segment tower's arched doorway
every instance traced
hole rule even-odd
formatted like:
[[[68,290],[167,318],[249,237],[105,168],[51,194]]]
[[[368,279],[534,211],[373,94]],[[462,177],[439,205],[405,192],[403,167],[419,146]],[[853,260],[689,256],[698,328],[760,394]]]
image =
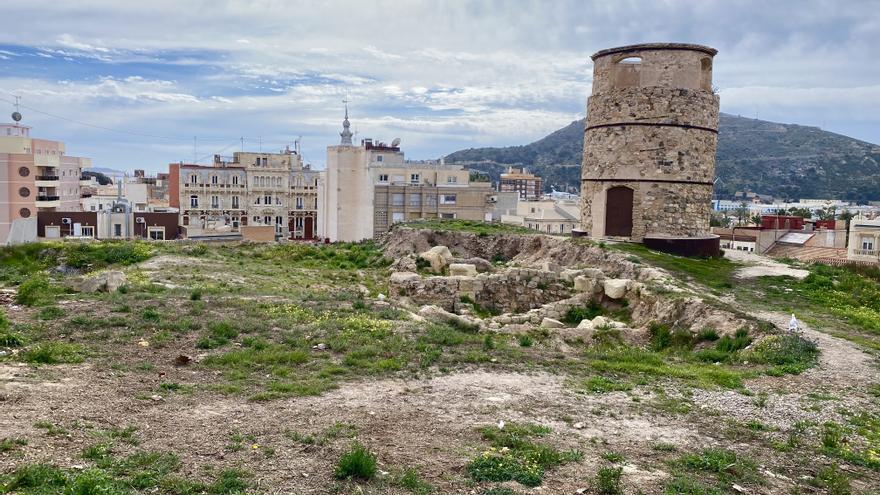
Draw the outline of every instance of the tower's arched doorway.
[[[617,186],[608,189],[606,193],[605,216],[605,236],[631,237],[633,224],[633,190],[627,187],[621,186]]]

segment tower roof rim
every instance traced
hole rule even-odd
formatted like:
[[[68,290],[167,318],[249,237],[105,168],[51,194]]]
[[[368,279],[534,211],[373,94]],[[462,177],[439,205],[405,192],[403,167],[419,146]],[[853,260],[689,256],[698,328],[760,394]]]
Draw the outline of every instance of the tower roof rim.
[[[697,51],[705,53],[711,56],[715,56],[718,50],[708,46],[704,45],[684,43],[643,43],[610,48],[601,50],[591,55],[591,59],[595,61],[598,58],[613,54],[621,53],[656,50],[670,50]]]

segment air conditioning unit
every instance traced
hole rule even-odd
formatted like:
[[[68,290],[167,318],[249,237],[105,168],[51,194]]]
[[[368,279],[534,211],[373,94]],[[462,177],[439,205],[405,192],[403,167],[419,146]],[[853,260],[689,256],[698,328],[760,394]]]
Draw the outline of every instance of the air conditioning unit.
[[[61,221],[62,224],[68,225],[72,223],[72,222],[71,218],[62,218]]]
[[[144,217],[136,217],[135,220],[135,222],[141,224],[145,223],[145,221]]]

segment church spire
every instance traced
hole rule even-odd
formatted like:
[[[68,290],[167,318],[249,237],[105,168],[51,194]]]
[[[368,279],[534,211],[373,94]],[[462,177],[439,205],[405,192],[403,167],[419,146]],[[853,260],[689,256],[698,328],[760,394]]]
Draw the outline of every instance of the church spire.
[[[340,134],[341,138],[341,145],[352,145],[352,134],[350,130],[350,124],[348,116],[348,110],[347,106],[348,100],[344,98],[343,102],[345,105],[345,117],[343,121],[343,130]]]

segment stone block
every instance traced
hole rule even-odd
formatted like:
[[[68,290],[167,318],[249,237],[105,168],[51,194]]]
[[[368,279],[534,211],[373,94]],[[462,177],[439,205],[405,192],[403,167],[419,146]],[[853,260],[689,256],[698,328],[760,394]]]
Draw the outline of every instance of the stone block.
[[[476,266],[472,264],[460,263],[453,263],[449,265],[449,272],[451,276],[465,276],[472,277],[477,275],[477,270]]]
[[[566,326],[563,323],[553,318],[545,317],[541,322],[540,326],[544,328],[562,328]]]
[[[625,295],[631,281],[628,279],[607,279],[603,281],[603,287],[605,295],[611,299],[621,299]]]

